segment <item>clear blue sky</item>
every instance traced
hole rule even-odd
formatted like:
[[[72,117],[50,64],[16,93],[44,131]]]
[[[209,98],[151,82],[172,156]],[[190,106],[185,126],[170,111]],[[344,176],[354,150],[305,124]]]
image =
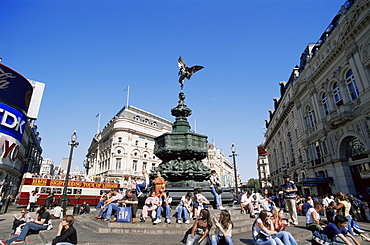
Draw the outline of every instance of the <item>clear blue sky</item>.
[[[3,63],[30,79],[46,83],[45,90],[37,123],[42,140],[43,158],[51,158],[58,166],[63,157],[68,157],[70,136],[76,129],[80,146],[74,151],[74,166],[81,166],[92,138],[97,131],[97,113],[101,112],[101,124],[102,128],[126,104],[126,85],[131,87],[129,104],[173,121],[170,110],[177,105],[179,90],[177,60],[180,55],[188,65],[202,64],[204,68],[185,83],[186,104],[194,111],[189,120],[192,125],[195,117],[197,132],[207,135],[226,156],[231,153],[231,144],[235,143],[238,152],[237,165],[243,181],[256,177],[257,146],[264,141],[263,133],[264,119],[268,117],[268,110],[273,108],[273,97],[279,97],[279,81],[286,81],[295,65],[299,64],[300,55],[308,43],[316,42],[339,10],[345,0],[194,0],[152,0],[148,1],[132,0],[62,0],[58,1],[42,0],[3,0],[0,4],[1,12],[0,19],[1,27],[0,54]]]

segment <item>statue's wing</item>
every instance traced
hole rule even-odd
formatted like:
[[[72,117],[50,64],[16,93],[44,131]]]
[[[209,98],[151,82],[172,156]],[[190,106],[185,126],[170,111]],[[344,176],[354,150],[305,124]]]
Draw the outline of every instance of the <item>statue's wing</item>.
[[[204,68],[203,66],[196,65],[191,67],[188,69],[189,72],[193,74],[194,73]]]
[[[184,70],[186,66],[186,64],[183,60],[181,56],[180,56],[178,60],[178,66],[180,70]]]

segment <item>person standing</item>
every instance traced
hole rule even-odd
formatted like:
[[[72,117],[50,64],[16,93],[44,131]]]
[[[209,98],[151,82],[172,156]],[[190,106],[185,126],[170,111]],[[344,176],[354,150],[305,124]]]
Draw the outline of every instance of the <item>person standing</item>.
[[[153,183],[155,194],[156,192],[156,196],[161,196],[164,191],[165,191],[166,187],[166,182],[164,178],[162,177],[160,172],[158,170],[157,175],[157,176],[158,177],[154,178],[152,185]]]
[[[296,205],[296,193],[298,190],[296,184],[292,181],[288,175],[284,175],[284,177],[283,177],[285,182],[284,186],[285,190],[285,202],[287,206],[292,220],[292,224],[294,225],[298,225],[298,219]]]
[[[29,210],[30,212],[34,212],[36,203],[37,203],[37,199],[39,198],[39,195],[36,195],[35,191],[31,191],[29,198]]]
[[[220,189],[221,184],[219,180],[218,175],[216,171],[217,170],[211,170],[211,174],[210,181],[211,185],[210,186],[211,191],[214,196],[217,208],[222,210],[225,209],[222,205],[222,203],[221,194],[218,194],[216,191],[216,187],[219,187]]]
[[[55,200],[54,197],[54,193],[55,192],[51,191],[50,192],[45,201],[45,202],[44,206],[48,209],[52,208]]]

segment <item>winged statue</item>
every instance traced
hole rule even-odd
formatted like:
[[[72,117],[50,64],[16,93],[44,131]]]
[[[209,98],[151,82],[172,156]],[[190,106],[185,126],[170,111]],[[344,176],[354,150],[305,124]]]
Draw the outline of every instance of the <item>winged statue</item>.
[[[181,56],[180,56],[178,60],[179,73],[177,74],[180,76],[179,79],[181,90],[183,90],[184,82],[185,78],[187,78],[189,80],[194,73],[204,68],[203,66],[195,65],[189,68],[183,60]]]

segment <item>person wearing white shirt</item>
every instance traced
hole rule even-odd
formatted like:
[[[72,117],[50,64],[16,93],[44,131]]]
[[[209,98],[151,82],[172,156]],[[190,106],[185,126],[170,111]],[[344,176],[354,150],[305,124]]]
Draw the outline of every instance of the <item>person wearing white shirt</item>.
[[[250,194],[250,193],[247,192],[242,195],[240,203],[241,209],[241,214],[246,213],[247,210],[249,210],[251,218],[254,218],[253,198],[252,197]]]
[[[323,229],[322,225],[326,225],[321,220],[320,214],[319,214],[323,209],[323,208],[322,204],[318,203],[315,203],[313,208],[309,208],[306,214],[306,227],[313,232],[316,231],[322,231]]]

